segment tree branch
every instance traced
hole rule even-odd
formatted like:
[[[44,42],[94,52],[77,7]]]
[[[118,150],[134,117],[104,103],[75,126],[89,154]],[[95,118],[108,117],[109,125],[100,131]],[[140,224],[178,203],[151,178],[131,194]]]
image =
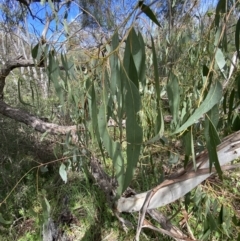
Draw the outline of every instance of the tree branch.
[[[32,127],[33,129],[42,133],[49,132],[47,133],[54,134],[58,134],[65,135],[71,132],[72,135],[76,135],[76,132],[78,129],[76,125],[72,126],[62,126],[57,124],[45,122],[39,118],[24,111],[16,108],[11,107],[1,100],[0,101],[0,113],[8,117],[17,121],[25,124]]]

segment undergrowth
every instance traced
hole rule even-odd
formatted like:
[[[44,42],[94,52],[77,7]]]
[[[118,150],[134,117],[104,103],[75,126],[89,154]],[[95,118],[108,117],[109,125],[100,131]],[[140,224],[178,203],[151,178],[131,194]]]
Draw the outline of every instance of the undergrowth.
[[[105,198],[97,186],[90,177],[81,170],[68,172],[68,181],[65,185],[57,172],[62,158],[61,146],[53,156],[53,150],[57,143],[57,137],[41,141],[41,135],[35,134],[20,124],[2,118],[0,135],[1,143],[1,163],[0,198],[1,202],[7,198],[0,208],[1,217],[1,225],[0,240],[18,240],[22,241],[41,240],[42,225],[47,217],[51,217],[55,222],[60,223],[62,229],[71,240],[133,240],[135,233],[134,229],[130,229],[128,233],[124,232],[120,224],[107,205]],[[185,197],[185,201],[180,200],[160,209],[175,225],[181,226],[182,230],[189,229],[194,233],[202,233],[206,225],[205,213],[209,218],[218,219],[224,214],[230,222],[221,224],[224,231],[219,231],[211,235],[212,240],[235,240],[240,230],[238,226],[232,225],[232,221],[240,219],[239,209],[240,205],[240,178],[238,171],[226,172],[222,182],[216,175],[209,179]],[[139,162],[136,174],[131,187],[140,192],[152,188],[177,167],[178,163],[166,164],[168,147],[166,146],[165,155],[161,147],[157,153],[156,148],[147,151],[148,155]],[[147,230],[142,235],[142,240],[170,240],[157,233]],[[132,222],[135,227],[138,214],[123,214],[123,217]],[[44,207],[44,199],[50,204],[50,210],[46,217]],[[46,163],[47,170],[36,167],[42,163]],[[188,210],[188,219],[186,223],[185,210]],[[107,162],[107,169],[111,165]]]

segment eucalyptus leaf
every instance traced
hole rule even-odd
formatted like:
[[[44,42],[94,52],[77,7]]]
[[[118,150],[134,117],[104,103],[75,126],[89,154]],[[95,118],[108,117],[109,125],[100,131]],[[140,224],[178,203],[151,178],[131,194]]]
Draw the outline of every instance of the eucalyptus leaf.
[[[222,87],[221,85],[217,80],[211,87],[206,97],[201,104],[193,113],[185,123],[173,133],[175,134],[185,130],[187,128],[196,122],[200,117],[211,109],[215,105],[221,100],[222,96]]]
[[[59,171],[59,173],[62,179],[66,184],[67,180],[67,173],[65,164],[62,163],[60,166]]]
[[[239,18],[236,25],[235,38],[235,45],[238,57],[239,58],[240,57],[239,48],[240,48],[239,43],[240,28],[240,18]]]
[[[175,125],[176,126],[178,121],[179,115],[180,96],[180,92],[179,85],[178,81],[177,76],[172,73],[170,73],[169,82],[167,85],[167,91],[169,102],[171,112],[173,116],[173,122]]]
[[[163,135],[164,131],[164,123],[162,110],[161,103],[160,95],[161,89],[160,91],[159,77],[158,68],[158,64],[155,47],[153,39],[151,35],[152,49],[153,62],[154,70],[154,80],[156,93],[157,109],[157,115],[155,127],[155,133],[161,137]]]
[[[36,59],[38,55],[39,50],[38,52],[39,48],[39,44],[40,43],[36,44],[33,48],[31,52],[32,54],[33,59]]]
[[[221,71],[223,71],[223,69],[226,64],[225,58],[220,48],[218,48],[216,52],[215,58],[218,66]]]
[[[143,12],[156,24],[160,27],[161,27],[161,26],[156,17],[152,11],[147,5],[143,4],[143,1],[139,1],[139,6],[142,11]]]

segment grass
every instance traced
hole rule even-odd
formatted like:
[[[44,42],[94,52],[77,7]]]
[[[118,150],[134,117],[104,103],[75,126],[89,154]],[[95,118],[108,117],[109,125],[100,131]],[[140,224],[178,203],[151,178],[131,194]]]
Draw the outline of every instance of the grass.
[[[99,188],[82,170],[68,172],[68,183],[64,183],[59,175],[58,171],[61,161],[56,161],[64,156],[64,150],[56,137],[49,137],[42,142],[40,134],[32,132],[27,126],[2,118],[0,137],[1,142],[0,151],[1,174],[0,179],[0,201],[2,202],[13,189],[13,191],[6,201],[1,205],[0,210],[3,220],[0,219],[0,240],[9,241],[18,240],[22,241],[41,240],[41,232],[43,223],[50,217],[59,224],[62,230],[73,240],[109,240],[134,240],[135,230],[131,229],[128,233],[124,232],[119,222],[113,214]],[[240,177],[237,171],[226,173],[222,181],[216,176],[210,179],[189,194],[188,211],[189,218],[188,223],[194,233],[198,238],[203,233],[206,225],[206,210],[210,210],[212,217],[218,219],[223,205],[225,219],[230,222],[221,224],[221,229],[209,236],[206,240],[233,240],[232,238],[237,236],[240,231],[239,226],[233,225],[232,218],[235,214],[239,220],[240,194]],[[176,152],[172,145],[162,147],[157,145],[145,150],[145,154],[138,165],[137,172],[131,185],[139,192],[148,190],[161,181],[161,177],[175,170],[180,163],[168,164],[168,151]],[[176,216],[171,220],[173,224],[178,226],[182,223],[181,230],[186,230],[184,223],[184,200],[179,200],[160,209],[162,212],[170,218],[176,214]],[[145,230],[141,235],[141,240],[170,240],[170,239],[150,230]],[[138,214],[121,214],[136,227]],[[42,172],[39,168],[31,169],[42,163],[49,163],[48,172]],[[111,175],[111,162],[107,157],[106,166]],[[4,221],[11,221],[11,224],[5,224]]]

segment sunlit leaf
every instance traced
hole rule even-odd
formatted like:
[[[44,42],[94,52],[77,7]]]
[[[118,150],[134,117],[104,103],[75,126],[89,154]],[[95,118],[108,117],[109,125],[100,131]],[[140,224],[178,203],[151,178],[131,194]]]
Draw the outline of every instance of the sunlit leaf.
[[[67,175],[66,166],[62,163],[59,169],[59,173],[62,179],[66,184],[67,181]]]
[[[221,50],[221,49],[218,48],[216,52],[215,58],[217,63],[220,70],[222,71],[224,67],[226,64],[225,58]]]
[[[222,96],[222,87],[221,85],[217,80],[211,87],[206,97],[202,103],[182,126],[173,133],[175,134],[185,130],[188,127],[196,122],[201,116],[207,112],[216,104],[221,100]]]

